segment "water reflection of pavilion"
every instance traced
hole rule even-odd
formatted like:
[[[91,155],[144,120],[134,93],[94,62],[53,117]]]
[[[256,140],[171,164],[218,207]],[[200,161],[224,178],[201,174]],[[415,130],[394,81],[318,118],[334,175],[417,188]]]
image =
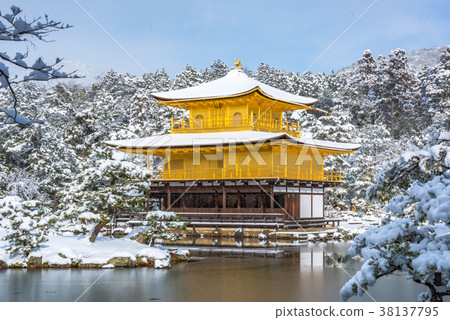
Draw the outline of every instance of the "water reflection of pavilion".
[[[299,261],[301,266],[322,267],[324,267],[326,259],[325,258],[326,255],[323,249],[320,245],[306,245],[308,246],[304,246],[300,247],[299,256]]]
[[[168,249],[184,248],[189,250],[193,258],[210,257],[226,257],[228,256],[282,258],[288,256],[291,263],[297,264],[301,267],[319,267],[332,266],[344,260],[343,257],[347,254],[337,254],[333,251],[331,258],[322,244],[313,244],[305,243],[301,244],[287,243],[280,243],[261,241],[253,238],[236,240],[232,238],[185,238],[174,243],[165,245]]]

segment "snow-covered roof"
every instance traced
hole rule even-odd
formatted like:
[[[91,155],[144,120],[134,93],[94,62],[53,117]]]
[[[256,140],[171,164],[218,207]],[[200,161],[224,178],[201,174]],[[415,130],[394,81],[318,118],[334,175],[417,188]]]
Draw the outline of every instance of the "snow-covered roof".
[[[280,139],[285,139],[291,142],[308,146],[340,151],[353,151],[358,149],[362,146],[357,144],[333,142],[329,141],[317,140],[309,138],[297,138],[285,133],[275,133],[259,131],[234,131],[232,132],[226,132],[171,134],[161,135],[135,139],[124,140],[106,141],[107,145],[120,149],[153,149],[202,146],[211,146],[237,144],[254,143]]]
[[[242,70],[236,69],[232,69],[227,75],[219,79],[192,87],[183,89],[164,92],[158,92],[151,94],[155,98],[164,101],[181,101],[198,100],[218,98],[233,97],[239,96],[256,91],[269,98],[282,102],[304,106],[309,106],[317,102],[317,99],[295,95],[275,88],[260,82],[247,76]]]

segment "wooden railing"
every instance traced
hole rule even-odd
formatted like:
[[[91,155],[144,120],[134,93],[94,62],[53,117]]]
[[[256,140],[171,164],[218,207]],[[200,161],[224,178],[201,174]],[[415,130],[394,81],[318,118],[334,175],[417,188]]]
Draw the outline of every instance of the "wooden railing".
[[[295,136],[300,137],[300,127],[299,122],[292,122],[281,120],[273,119],[266,117],[259,117],[252,115],[247,116],[237,117],[230,117],[211,119],[194,119],[190,118],[184,119],[172,119],[171,124],[171,132],[176,133],[199,132],[203,132],[209,129],[224,129],[222,128],[239,129],[262,129],[266,131],[277,132],[286,132]]]
[[[259,167],[250,167],[246,166],[241,167],[233,167],[218,169],[199,169],[188,171],[175,170],[169,171],[154,171],[154,179],[159,180],[208,180],[245,179],[258,179],[275,178],[299,180],[312,181],[337,182],[342,182],[342,172],[338,171],[321,171],[297,170],[284,166],[277,166],[269,168]]]

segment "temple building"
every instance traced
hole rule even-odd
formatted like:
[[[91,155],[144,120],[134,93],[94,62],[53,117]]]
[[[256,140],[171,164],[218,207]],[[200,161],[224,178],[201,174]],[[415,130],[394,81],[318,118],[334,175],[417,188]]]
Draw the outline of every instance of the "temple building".
[[[163,158],[161,170],[154,173],[148,197],[159,209],[177,212],[194,226],[237,227],[298,228],[299,224],[303,226],[319,226],[330,222],[324,217],[324,187],[341,183],[343,173],[324,171],[324,157],[355,152],[361,145],[317,140],[301,137],[301,123],[285,121],[284,112],[302,109],[320,110],[313,107],[317,100],[288,93],[257,81],[247,76],[236,62],[236,68],[220,79],[188,88],[165,92],[158,92],[151,94],[162,107],[169,106],[187,110],[190,117],[183,119],[172,119],[170,134],[127,140],[109,141],[105,143],[121,151],[146,155],[149,169],[155,157]]]

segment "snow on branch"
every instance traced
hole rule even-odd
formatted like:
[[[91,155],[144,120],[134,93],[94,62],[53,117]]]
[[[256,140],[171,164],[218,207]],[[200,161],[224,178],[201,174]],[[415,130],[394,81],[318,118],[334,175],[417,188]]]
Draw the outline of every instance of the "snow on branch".
[[[386,210],[390,215],[376,228],[368,229],[365,233],[358,235],[349,251],[350,255],[362,257],[365,261],[360,270],[341,289],[341,297],[346,300],[355,295],[361,295],[381,277],[391,274],[398,270],[406,273],[408,278],[427,287],[427,291],[420,294],[419,301],[443,301],[443,297],[450,295],[450,253],[448,249],[450,241],[450,148],[448,144],[449,132],[436,131],[431,133],[428,144],[421,149],[404,152],[398,160],[393,162],[381,171],[377,178],[377,183],[368,190],[367,195],[369,199],[390,200]]]
[[[43,20],[42,17],[34,18],[32,21],[28,22],[26,18],[20,16],[23,10],[16,6],[11,6],[10,9],[11,13],[2,13],[0,10],[0,40],[11,41],[31,41],[30,38],[36,38],[42,41],[48,41],[44,38],[49,34],[56,31],[72,27],[73,26],[49,19],[48,15],[45,15]]]
[[[369,188],[367,192],[367,200],[372,200],[389,201],[393,193],[409,189],[415,181],[425,182],[431,180],[435,175],[439,175],[450,169],[450,146],[448,146],[448,132],[443,131],[433,133],[429,138],[429,142],[423,149],[407,151],[403,153],[399,158],[388,165],[378,173],[376,184]]]
[[[0,106],[0,111],[6,115],[5,124],[18,124],[22,126],[28,126],[32,124],[42,122],[39,120],[33,120],[19,115],[17,111],[18,103],[14,89],[14,85],[22,82],[33,81],[46,81],[54,79],[75,78],[79,78],[75,71],[69,73],[61,71],[62,67],[61,58],[56,58],[53,63],[46,63],[42,57],[37,58],[34,62],[29,63],[25,60],[29,57],[27,48],[24,52],[16,52],[14,56],[5,52],[0,52],[0,89],[7,89],[10,93],[12,106],[8,107]],[[33,44],[33,40],[38,40],[48,42],[46,38],[50,33],[72,27],[73,26],[49,19],[48,15],[45,15],[43,20],[41,17],[35,18],[31,21],[27,21],[25,17],[21,15],[22,11],[19,7],[11,6],[10,12],[6,13],[0,12],[0,41],[25,42]],[[29,71],[26,75],[19,77],[15,71],[20,69]]]

